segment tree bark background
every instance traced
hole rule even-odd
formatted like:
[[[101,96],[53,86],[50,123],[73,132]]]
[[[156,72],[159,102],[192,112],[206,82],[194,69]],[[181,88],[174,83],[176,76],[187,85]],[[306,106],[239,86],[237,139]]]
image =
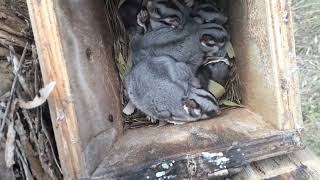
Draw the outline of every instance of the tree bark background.
[[[32,33],[30,24],[28,20],[29,19],[27,7],[25,2],[20,0],[0,0],[0,98],[5,94],[10,91],[13,79],[14,78],[12,68],[10,64],[7,60],[7,56],[10,54],[8,49],[11,44],[20,55],[27,41],[33,41]],[[4,150],[4,140],[0,144],[0,179],[9,179],[7,180],[15,179],[15,176],[12,170],[7,168],[5,163]],[[0,111],[0,118],[3,116],[3,112]]]
[[[0,177],[1,179],[10,180],[14,180],[15,178],[12,170],[7,168],[5,164],[4,149],[4,147],[2,143],[0,143]]]
[[[5,59],[8,54],[8,46],[11,45],[18,51],[22,51],[24,46],[27,41],[33,41],[31,25],[29,22],[28,10],[25,2],[21,0],[0,0],[0,58],[1,60]]]
[[[0,83],[0,98],[4,94],[10,90],[13,78],[12,71],[9,63],[8,63],[6,57],[10,54],[8,49],[10,45],[14,47],[18,54],[21,54],[24,47],[27,41],[33,41],[32,31],[29,19],[27,6],[25,1],[21,0],[0,0]]]

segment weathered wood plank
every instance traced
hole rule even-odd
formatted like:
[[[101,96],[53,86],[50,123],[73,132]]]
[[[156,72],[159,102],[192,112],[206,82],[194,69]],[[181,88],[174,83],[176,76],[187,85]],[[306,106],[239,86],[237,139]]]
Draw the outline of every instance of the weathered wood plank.
[[[60,160],[63,168],[63,174],[66,179],[70,179],[80,174],[83,166],[83,155],[81,152],[80,143],[78,139],[79,135],[79,129],[74,106],[71,102],[70,81],[67,71],[61,42],[62,38],[59,32],[59,28],[54,10],[54,6],[52,1],[44,1],[28,0],[28,6],[34,33],[38,53],[44,82],[47,83],[51,81],[56,81],[56,86],[49,100],[52,121],[55,132],[55,136],[58,148]]]
[[[264,119],[275,126],[276,128],[285,130],[296,128],[302,128],[301,104],[299,95],[298,70],[296,65],[295,54],[294,38],[292,30],[292,20],[290,8],[290,1],[267,0],[263,1],[259,0],[242,0],[236,1],[228,0],[229,10],[229,19],[231,35],[231,39],[233,44],[242,85],[241,92],[243,103],[251,107],[251,110],[262,115]]]
[[[264,160],[252,163],[244,168],[242,172],[238,174],[233,177],[234,180],[240,180],[244,179],[251,180],[261,179],[280,180],[320,180],[320,161],[318,157],[312,152],[307,148],[307,149],[299,151],[286,155],[284,155]]]
[[[191,152],[178,154],[166,157],[162,157],[160,160],[131,167],[119,167],[113,170],[104,172],[104,174],[96,175],[89,178],[98,179],[155,179],[161,177],[165,179],[174,177],[178,179],[188,178],[203,179],[215,178],[230,175],[237,173],[241,170],[241,167],[251,162],[291,152],[300,148],[302,148],[298,132],[294,131],[288,131],[264,138],[258,139],[253,139],[249,141],[242,141],[226,146],[216,146],[218,147],[211,146],[208,148]]]
[[[267,158],[282,154],[288,153],[303,147],[300,137],[300,132],[295,130],[289,131],[280,131],[275,129],[269,124],[264,122],[261,117],[244,108],[225,111],[222,115],[211,120],[203,121],[182,125],[153,128],[147,128],[136,130],[132,130],[125,133],[123,138],[115,146],[105,158],[91,177],[103,179],[104,178],[129,178],[133,175],[136,179],[144,178],[148,176],[152,179],[159,170],[158,164],[163,162],[170,163],[175,162],[174,170],[170,171],[169,175],[180,177],[194,176],[195,177],[208,177],[214,174],[225,173],[250,162]],[[212,162],[218,162],[214,158],[221,159],[225,158],[229,159],[227,163],[221,164],[207,163],[211,160],[205,161],[204,157],[207,153],[207,157],[214,156]],[[191,162],[196,166],[197,171],[193,173],[187,171]]]
[[[49,100],[51,115],[60,159],[65,179],[77,179],[78,177],[87,176],[100,162],[104,155],[112,145],[116,138],[122,134],[122,124],[119,82],[111,51],[112,43],[110,34],[104,14],[104,1],[90,1],[82,0],[78,1],[66,0],[53,1],[51,0],[27,0],[31,20],[38,52],[41,69],[45,84],[51,81],[56,81],[56,86]]]

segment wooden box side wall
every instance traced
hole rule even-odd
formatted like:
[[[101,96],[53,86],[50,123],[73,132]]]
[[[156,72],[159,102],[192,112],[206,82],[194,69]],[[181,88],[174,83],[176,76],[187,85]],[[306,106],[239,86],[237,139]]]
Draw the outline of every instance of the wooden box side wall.
[[[112,44],[112,37],[106,20],[104,8],[104,1],[92,1],[80,0],[76,1],[66,0],[60,0],[56,1],[48,0],[29,0],[27,1],[39,57],[41,69],[45,84],[56,80],[56,86],[49,100],[51,116],[60,158],[65,179],[77,179],[81,177],[87,177],[97,166],[111,147],[116,138],[122,134],[122,123],[119,81],[111,50]]]
[[[292,20],[290,8],[290,1],[264,0],[241,0],[237,1],[229,0],[229,20],[230,24],[232,41],[237,58],[237,63],[240,75],[242,85],[241,90],[244,104],[249,107],[252,111],[261,115],[264,120],[272,124],[278,129],[282,130],[302,127],[302,119],[301,115],[299,90],[295,57],[295,51],[293,34],[292,29]]]

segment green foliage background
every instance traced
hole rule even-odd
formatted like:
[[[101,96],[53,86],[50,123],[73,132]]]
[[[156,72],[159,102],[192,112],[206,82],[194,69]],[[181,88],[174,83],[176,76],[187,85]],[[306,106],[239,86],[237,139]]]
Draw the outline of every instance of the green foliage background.
[[[302,103],[303,118],[305,127],[305,139],[308,146],[320,156],[320,0],[293,0],[293,7],[292,7],[294,18],[294,23],[297,58],[300,74],[300,84]]]

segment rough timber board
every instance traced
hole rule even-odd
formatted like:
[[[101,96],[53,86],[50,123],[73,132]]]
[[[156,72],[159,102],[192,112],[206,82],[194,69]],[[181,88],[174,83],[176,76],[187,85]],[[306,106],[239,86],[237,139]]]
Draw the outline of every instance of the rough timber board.
[[[164,174],[161,178],[170,178],[174,177],[178,179],[192,178],[197,179],[204,179],[215,178],[223,176],[232,175],[241,171],[242,167],[248,163],[255,161],[280,155],[292,152],[298,149],[296,138],[299,135],[295,132],[287,132],[266,138],[247,141],[225,147],[214,147],[201,151],[196,151],[164,158],[148,163],[143,164],[129,168],[123,168],[119,167],[111,170],[95,174],[89,178],[100,179],[156,179],[159,174]]]
[[[78,137],[78,125],[76,120],[74,107],[71,103],[67,106],[63,106],[61,99],[67,99],[70,94],[70,87],[63,56],[61,44],[59,38],[58,28],[55,16],[52,17],[53,11],[53,5],[51,1],[38,1],[28,0],[28,6],[38,51],[43,78],[45,83],[55,80],[57,84],[49,100],[51,115],[52,120],[53,118],[53,127],[60,127],[55,129],[55,136],[58,148],[60,160],[64,171],[63,173],[66,178],[76,176],[76,174],[80,174],[83,158],[80,154],[81,151],[79,142],[71,142],[71,137]],[[64,123],[59,123],[55,120],[60,116]],[[46,38],[42,37],[45,33]],[[66,112],[68,116],[65,116]],[[58,114],[59,111],[61,115]]]
[[[177,165],[171,175],[185,176],[183,175],[191,175],[185,172],[188,161],[194,162],[198,168],[197,173],[193,176],[197,177],[206,176],[216,170],[224,170],[227,168],[237,168],[249,162],[266,158],[290,152],[297,149],[302,148],[299,131],[283,131],[276,130],[269,124],[262,121],[261,117],[243,108],[244,109],[236,109],[225,112],[220,116],[215,119],[182,125],[135,130],[129,131],[124,134],[124,138],[119,141],[105,158],[94,173],[92,177],[99,177],[103,179],[107,177],[120,178],[129,178],[129,175],[135,174],[137,179],[149,176],[153,179],[153,175],[155,175],[158,168],[152,168],[154,165],[163,160],[169,163],[175,161]],[[223,156],[230,159],[226,166],[218,167],[213,165],[207,166],[204,162],[202,156],[202,152],[218,153],[222,152]]]
[[[229,0],[229,18],[232,41],[237,57],[237,63],[239,68],[242,85],[242,95],[245,105],[249,106],[251,110],[262,115],[264,119],[272,124],[279,129],[297,129],[302,127],[301,106],[300,101],[297,70],[295,55],[294,38],[292,28],[292,18],[290,8],[290,1],[268,0]]]
[[[39,54],[41,69],[45,84],[54,80],[57,84],[49,100],[50,108],[57,145],[65,179],[77,179],[77,177],[87,176],[91,169],[95,167],[99,162],[113,142],[116,136],[121,134],[122,126],[120,103],[119,83],[114,64],[111,55],[111,44],[110,34],[108,34],[104,13],[104,5],[103,1],[94,1],[78,0],[80,1],[62,0],[55,1],[49,0],[27,0],[30,15],[36,42]],[[108,119],[113,119],[113,125]]]
[[[243,171],[242,171],[231,179],[238,180],[244,180],[242,179],[251,180],[261,179],[276,180],[320,180],[320,161],[318,157],[314,153],[310,151],[307,147],[305,150],[301,150],[293,153],[263,160],[249,164],[244,167]]]

